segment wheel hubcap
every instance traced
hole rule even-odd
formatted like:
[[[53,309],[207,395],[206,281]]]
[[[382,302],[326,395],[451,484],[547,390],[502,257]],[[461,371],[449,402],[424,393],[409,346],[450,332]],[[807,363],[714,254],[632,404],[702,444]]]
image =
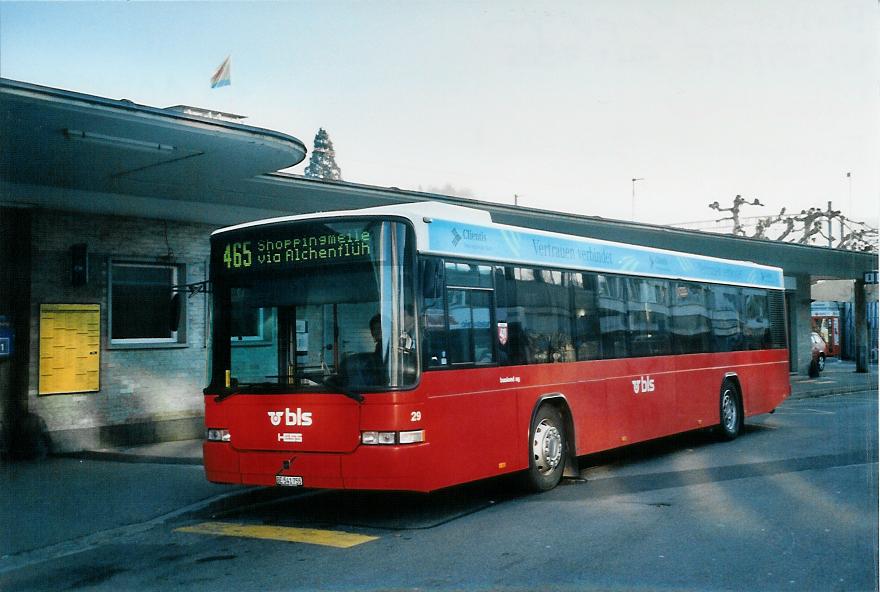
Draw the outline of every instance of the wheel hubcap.
[[[563,445],[562,438],[560,431],[551,423],[547,419],[543,419],[536,428],[533,443],[533,454],[536,468],[543,474],[552,472],[560,463],[562,456]]]
[[[724,427],[727,431],[732,433],[736,429],[737,417],[737,409],[735,399],[729,390],[724,392],[722,400],[722,419]]]

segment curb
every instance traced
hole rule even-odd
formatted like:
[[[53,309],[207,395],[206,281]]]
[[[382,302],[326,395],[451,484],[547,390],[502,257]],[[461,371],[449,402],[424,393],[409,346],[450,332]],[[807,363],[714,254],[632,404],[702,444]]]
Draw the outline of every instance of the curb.
[[[10,555],[0,556],[0,575],[32,565],[80,553],[104,544],[117,543],[124,538],[145,532],[161,524],[177,519],[187,519],[207,514],[212,517],[236,508],[244,504],[251,505],[269,503],[288,497],[318,492],[320,490],[311,490],[263,487],[252,487],[244,490],[227,492],[204,499],[144,521],[110,528],[46,546],[22,551]]]
[[[811,389],[797,393],[793,392],[789,398],[791,400],[811,398],[815,398],[853,393],[857,392],[878,391],[878,386],[875,382],[867,385],[851,385]]]
[[[201,466],[203,462],[202,458],[192,457],[179,457],[142,455],[111,451],[78,451],[74,452],[51,453],[51,456],[59,458],[70,458],[84,460],[133,463],[142,463]]]

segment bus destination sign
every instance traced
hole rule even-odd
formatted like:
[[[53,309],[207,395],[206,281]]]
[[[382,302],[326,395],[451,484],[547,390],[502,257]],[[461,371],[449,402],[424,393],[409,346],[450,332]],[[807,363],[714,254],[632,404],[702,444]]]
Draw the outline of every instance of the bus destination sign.
[[[221,241],[219,245],[222,256],[222,269],[227,271],[244,270],[286,269],[309,263],[333,263],[371,256],[373,234],[361,226],[338,232],[329,231],[326,226],[321,227],[320,232],[313,226],[304,229],[291,227],[287,233],[276,233],[243,237],[237,234],[234,240]]]

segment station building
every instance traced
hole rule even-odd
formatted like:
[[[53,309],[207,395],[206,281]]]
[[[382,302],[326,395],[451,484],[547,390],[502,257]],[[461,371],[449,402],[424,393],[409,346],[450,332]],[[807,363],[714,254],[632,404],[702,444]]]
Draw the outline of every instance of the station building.
[[[432,200],[487,209],[496,222],[783,267],[785,277],[792,373],[806,373],[811,357],[811,285],[820,280],[847,280],[852,287],[853,351],[861,371],[873,360],[865,319],[865,273],[877,269],[877,255],[751,239],[468,200],[461,198],[351,183],[321,181],[279,172],[304,160],[307,149],[299,139],[274,131],[245,125],[240,117],[183,106],[157,108],[0,78],[0,418],[0,451],[17,453],[95,449],[203,436],[202,389],[205,383],[209,306],[202,288],[207,277],[210,232],[219,227],[268,217]],[[168,323],[170,294],[181,289],[179,330],[171,332]]]

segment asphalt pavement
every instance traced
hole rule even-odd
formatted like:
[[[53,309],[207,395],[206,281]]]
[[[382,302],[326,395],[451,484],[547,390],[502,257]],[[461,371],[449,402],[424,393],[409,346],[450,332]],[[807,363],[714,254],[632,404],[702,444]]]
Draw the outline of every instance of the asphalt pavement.
[[[97,450],[53,456],[37,461],[0,462],[0,573],[43,558],[57,557],[89,545],[98,545],[119,534],[152,527],[156,524],[184,514],[218,512],[236,505],[267,500],[278,496],[281,490],[211,484],[205,480],[201,465],[201,440],[189,440],[126,448]],[[829,396],[878,389],[877,365],[868,373],[854,373],[854,363],[829,360],[822,375],[815,379],[792,375],[792,399]]]

